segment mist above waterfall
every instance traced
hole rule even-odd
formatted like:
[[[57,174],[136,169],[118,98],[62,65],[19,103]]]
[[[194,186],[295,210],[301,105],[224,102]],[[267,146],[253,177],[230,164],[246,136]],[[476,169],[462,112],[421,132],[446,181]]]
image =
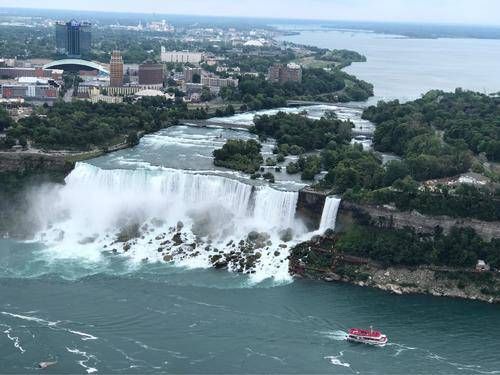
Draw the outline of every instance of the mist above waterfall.
[[[33,210],[44,229],[38,233],[37,238],[48,245],[47,253],[54,259],[79,258],[98,262],[106,252],[123,253],[134,262],[171,260],[183,266],[208,267],[213,263],[213,256],[230,252],[245,253],[245,259],[254,256],[251,267],[245,263],[244,271],[250,273],[257,280],[273,277],[280,279],[288,279],[287,249],[308,230],[295,214],[298,192],[279,191],[268,186],[254,186],[235,180],[219,176],[199,174],[171,169],[106,170],[86,163],[78,163],[66,180],[66,184],[57,188],[43,189],[33,199],[34,205]],[[287,244],[280,238],[285,231],[292,234],[292,240]],[[235,264],[227,264],[229,269],[240,270],[237,263],[242,259],[235,259]],[[256,239],[247,241],[253,235]]]
[[[78,163],[73,171],[66,177],[64,185],[45,185],[33,190],[29,198],[29,216],[37,229],[36,240],[43,245],[43,260],[56,265],[71,262],[102,272],[102,266],[115,257],[123,258],[132,269],[154,261],[188,268],[213,267],[247,273],[255,283],[270,278],[281,281],[290,279],[288,268],[289,249],[319,232],[310,232],[296,213],[299,188],[304,185],[284,179],[271,186],[261,181],[252,181],[248,177],[232,171],[214,169],[209,154],[227,137],[250,137],[246,132],[217,129],[200,129],[178,126],[145,137],[137,147],[115,153],[84,163]],[[331,228],[336,215],[326,203],[322,228]],[[180,169],[187,164],[193,169]],[[266,145],[270,152],[272,145]]]

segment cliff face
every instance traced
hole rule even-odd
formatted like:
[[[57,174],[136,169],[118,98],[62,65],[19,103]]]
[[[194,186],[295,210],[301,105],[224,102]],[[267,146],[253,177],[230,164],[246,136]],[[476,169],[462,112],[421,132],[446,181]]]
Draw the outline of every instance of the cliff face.
[[[492,272],[478,272],[462,269],[454,269],[434,267],[416,267],[412,268],[396,267],[385,267],[368,259],[350,256],[337,252],[335,248],[335,239],[323,238],[318,237],[308,242],[300,244],[293,248],[289,260],[290,271],[292,275],[331,282],[346,282],[361,286],[367,286],[376,288],[396,294],[406,294],[415,293],[478,300],[491,303],[500,303],[500,274]]]
[[[297,205],[297,211],[300,216],[311,222],[312,225],[317,227],[320,222],[323,209],[327,195],[328,194],[324,192],[320,192],[307,188],[303,188],[305,189],[300,190]]]
[[[20,152],[0,152],[0,172],[19,172],[21,173],[30,171],[39,172],[48,172],[52,171],[59,172],[69,172],[73,167],[73,163],[67,162],[65,157],[61,155],[54,155],[38,153]]]
[[[31,186],[37,186],[43,183],[62,183],[64,176],[70,172],[75,163],[68,162],[64,155],[23,152],[0,152],[0,235],[7,234],[12,237],[23,239],[30,238],[36,225],[32,220],[30,213],[30,206],[28,202],[27,195]]]
[[[395,228],[400,229],[409,227],[420,233],[432,233],[436,227],[440,227],[445,234],[449,233],[452,227],[457,227],[461,228],[470,227],[474,229],[478,235],[489,241],[493,238],[500,238],[500,222],[487,222],[474,219],[464,218],[455,218],[444,216],[426,216],[414,211],[408,212],[399,211],[377,206],[359,205],[343,201],[340,208],[342,215],[351,214],[356,214],[369,215],[375,225],[385,228]]]

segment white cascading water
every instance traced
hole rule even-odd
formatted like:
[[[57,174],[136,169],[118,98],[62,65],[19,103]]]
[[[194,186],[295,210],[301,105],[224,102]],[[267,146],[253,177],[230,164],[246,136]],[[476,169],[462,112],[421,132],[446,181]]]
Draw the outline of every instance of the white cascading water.
[[[341,199],[333,197],[326,197],[320,223],[319,232],[322,234],[329,229],[335,229],[337,216],[339,208],[341,201]]]
[[[210,256],[225,254],[235,250],[235,245],[246,239],[251,232],[268,233],[264,247],[251,251],[259,256],[250,277],[256,282],[272,277],[277,280],[288,280],[288,250],[297,240],[286,242],[279,239],[284,230],[291,229],[296,240],[307,232],[301,221],[295,218],[298,192],[279,191],[268,186],[254,187],[238,181],[220,176],[196,174],[185,171],[159,168],[132,170],[107,170],[85,163],[78,163],[66,180],[66,185],[42,190],[33,199],[34,211],[43,229],[38,233],[38,239],[47,244],[51,259],[77,258],[84,263],[102,261],[105,253],[124,253],[136,264],[145,261],[163,261],[164,256],[172,257],[174,264],[189,267],[211,267]],[[140,228],[140,235],[128,241],[117,241],[124,228],[132,224]],[[172,245],[174,233],[181,233],[182,245]],[[182,222],[181,229],[176,228],[178,222]]]

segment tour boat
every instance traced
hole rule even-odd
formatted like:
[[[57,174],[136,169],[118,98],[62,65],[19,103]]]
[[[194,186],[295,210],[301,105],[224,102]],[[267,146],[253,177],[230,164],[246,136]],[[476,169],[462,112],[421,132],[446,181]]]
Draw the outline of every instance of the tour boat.
[[[371,326],[370,329],[366,330],[357,328],[353,328],[349,329],[348,334],[347,340],[352,342],[368,344],[373,345],[384,346],[388,340],[387,336],[383,334],[379,331],[373,330]]]

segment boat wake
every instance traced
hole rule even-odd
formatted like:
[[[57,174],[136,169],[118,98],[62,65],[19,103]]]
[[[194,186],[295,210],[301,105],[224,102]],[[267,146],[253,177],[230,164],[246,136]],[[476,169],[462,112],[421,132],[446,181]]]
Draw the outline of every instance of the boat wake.
[[[95,356],[84,351],[82,351],[76,348],[70,348],[66,347],[66,350],[70,353],[83,357],[85,359],[79,360],[77,362],[78,364],[85,369],[85,371],[89,374],[98,372],[98,369],[89,365],[89,362],[93,362],[95,367],[95,363],[97,362],[97,358]]]
[[[330,361],[330,363],[336,366],[340,366],[350,368],[351,366],[351,364],[347,362],[342,362],[341,358],[344,356],[344,352],[342,351],[336,356],[325,356],[324,359],[326,359]]]
[[[71,334],[80,337],[81,341],[94,340],[98,340],[98,337],[95,336],[88,333],[83,332],[71,329],[64,326],[62,324],[67,325],[72,322],[62,321],[51,321],[47,320],[34,316],[25,315],[2,311],[0,314],[9,317],[21,320],[33,322],[37,323],[38,325],[46,327],[52,330],[59,331],[63,331]],[[19,348],[23,353],[25,349],[22,349],[19,344],[19,338],[13,337],[12,336],[12,340],[16,342],[14,343],[19,345],[18,350]],[[3,332],[10,335],[11,331],[8,329],[7,332]]]
[[[320,331],[319,334],[327,338],[337,341],[346,341],[348,337],[348,334],[345,332],[341,330],[336,330],[332,331]]]

